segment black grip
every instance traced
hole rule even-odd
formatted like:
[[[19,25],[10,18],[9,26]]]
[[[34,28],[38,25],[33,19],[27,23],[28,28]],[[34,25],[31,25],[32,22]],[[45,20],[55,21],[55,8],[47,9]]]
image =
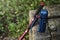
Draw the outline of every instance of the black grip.
[[[40,5],[37,9],[37,10],[34,16],[38,15],[41,10],[41,9],[44,7]]]

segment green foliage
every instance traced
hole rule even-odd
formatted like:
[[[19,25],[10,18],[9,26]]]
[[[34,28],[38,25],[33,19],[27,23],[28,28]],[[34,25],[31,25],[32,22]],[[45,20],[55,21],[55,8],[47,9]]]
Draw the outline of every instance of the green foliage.
[[[8,35],[16,38],[16,37],[20,37],[20,36],[24,31],[26,28],[28,24],[28,19],[29,21],[28,16],[29,18],[28,14],[29,16],[28,12],[29,14],[29,10],[35,9],[38,5],[40,1],[43,1],[41,0],[0,0],[0,31],[2,31],[2,33],[5,32],[7,32],[7,30],[6,30],[7,28],[9,33],[8,34]],[[42,0],[47,4],[45,5],[50,5],[55,3],[57,3],[55,4],[60,3],[60,0]],[[6,24],[8,27],[6,28]],[[28,37],[27,35],[26,38]]]

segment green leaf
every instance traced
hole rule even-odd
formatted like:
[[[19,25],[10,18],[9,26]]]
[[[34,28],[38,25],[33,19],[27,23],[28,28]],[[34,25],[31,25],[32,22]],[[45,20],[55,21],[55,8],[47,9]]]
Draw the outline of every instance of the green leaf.
[[[9,26],[9,30],[11,31],[15,31],[16,30],[15,27],[16,25],[14,23],[10,23]]]

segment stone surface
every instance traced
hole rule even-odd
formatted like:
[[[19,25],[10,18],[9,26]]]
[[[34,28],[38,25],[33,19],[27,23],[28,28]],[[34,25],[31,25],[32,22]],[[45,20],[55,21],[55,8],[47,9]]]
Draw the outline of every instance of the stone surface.
[[[54,19],[49,19],[48,22],[46,29],[46,32],[44,33],[39,33],[37,32],[38,26],[39,25],[35,25],[32,29],[32,32],[30,29],[29,34],[29,40],[51,40],[49,39],[56,40],[60,40],[60,18],[56,18]],[[60,5],[54,5],[52,6],[46,6],[43,8],[47,9],[49,14],[48,13],[48,17],[55,16],[56,16],[60,15]],[[51,31],[51,33],[52,38],[51,39],[50,34],[48,30],[48,27],[50,27],[50,25],[55,25],[57,27],[57,31],[53,31],[55,32]],[[30,21],[31,21],[36,11],[37,10],[31,10],[29,13],[29,17]]]

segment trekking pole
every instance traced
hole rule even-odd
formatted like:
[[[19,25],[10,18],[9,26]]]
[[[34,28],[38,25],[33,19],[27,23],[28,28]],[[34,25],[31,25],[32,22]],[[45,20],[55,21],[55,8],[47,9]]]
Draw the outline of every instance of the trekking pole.
[[[23,39],[25,36],[29,31],[35,24],[38,19],[38,16],[37,16],[43,7],[44,6],[44,2],[41,2],[39,7],[36,12],[34,16],[34,19],[29,26],[21,36],[19,39],[19,40],[23,40]]]

